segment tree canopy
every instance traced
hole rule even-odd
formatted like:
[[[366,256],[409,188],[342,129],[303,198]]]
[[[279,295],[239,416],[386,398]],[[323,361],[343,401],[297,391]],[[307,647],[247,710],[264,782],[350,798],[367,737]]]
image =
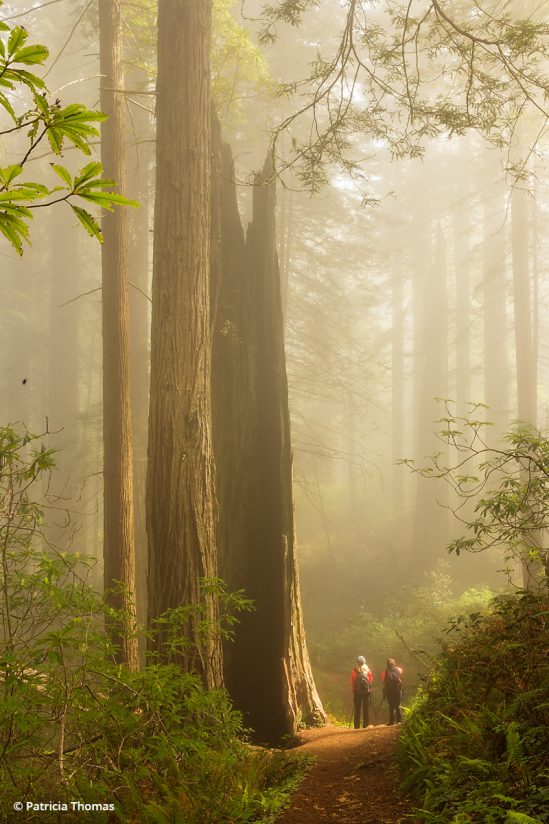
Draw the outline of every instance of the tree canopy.
[[[294,110],[275,128],[274,141],[286,130],[293,136],[293,153],[281,165],[295,168],[305,186],[315,192],[326,180],[326,165],[335,162],[357,177],[362,175],[365,156],[363,137],[371,141],[366,154],[376,154],[382,146],[388,148],[393,157],[422,156],[427,140],[440,136],[460,135],[473,128],[493,144],[507,149],[507,169],[515,177],[522,175],[529,155],[539,147],[547,131],[549,79],[545,67],[549,51],[547,39],[549,28],[539,9],[494,2],[431,0],[392,0],[382,3],[359,0],[346,0],[342,7],[337,38],[317,46],[308,77],[286,84],[285,92],[302,96]],[[322,12],[325,0],[285,0],[263,5],[261,41],[265,44],[275,41],[281,23],[306,26],[308,11]],[[531,138],[520,148],[519,124],[526,121]],[[305,116],[307,125],[302,132],[300,125]]]

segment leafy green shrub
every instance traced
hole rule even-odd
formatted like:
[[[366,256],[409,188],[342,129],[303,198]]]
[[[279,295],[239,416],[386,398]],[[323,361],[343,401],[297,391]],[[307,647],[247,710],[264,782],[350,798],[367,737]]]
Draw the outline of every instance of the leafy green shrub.
[[[241,719],[223,690],[206,692],[197,676],[183,673],[178,666],[155,661],[136,673],[119,664],[106,627],[125,618],[111,609],[85,582],[90,561],[48,545],[43,529],[44,508],[32,500],[32,490],[54,466],[53,452],[42,446],[41,439],[10,426],[0,429],[0,820],[12,821],[14,803],[55,803],[68,805],[60,821],[82,821],[82,811],[72,809],[71,801],[105,807],[93,811],[95,821],[233,824],[263,819],[280,808],[285,789],[300,767],[288,755],[276,754],[248,746]],[[228,595],[216,580],[205,587],[221,599],[225,626],[202,630],[228,633],[234,618],[232,607],[249,607],[245,598]],[[185,643],[178,633],[188,606],[164,615],[160,624],[174,643]],[[52,820],[53,808],[26,808],[25,822]]]
[[[547,594],[523,593],[494,599],[489,612],[454,621],[449,630],[449,639],[437,661],[430,681],[413,702],[399,741],[399,754],[406,776],[404,787],[416,797],[422,808],[417,814],[418,820],[430,822],[478,822],[521,822],[529,824],[549,821],[549,769],[546,762],[549,749],[549,598]]]

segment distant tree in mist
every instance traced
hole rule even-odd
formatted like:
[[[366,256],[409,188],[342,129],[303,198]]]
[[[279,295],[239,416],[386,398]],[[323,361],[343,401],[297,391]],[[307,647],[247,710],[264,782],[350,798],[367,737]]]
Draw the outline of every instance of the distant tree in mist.
[[[135,611],[136,584],[131,403],[129,336],[128,273],[129,228],[124,209],[111,214],[104,212],[102,218],[103,245],[102,252],[103,409],[104,547],[104,583],[108,598],[113,607],[124,610],[128,623],[127,629],[120,641],[122,659],[131,669],[138,669],[138,657]],[[125,102],[121,91],[124,87],[122,24],[121,3],[117,0],[99,0],[99,26],[101,89],[101,106],[108,118],[101,129],[101,152],[105,171],[124,188],[126,183],[126,152],[124,128]]]

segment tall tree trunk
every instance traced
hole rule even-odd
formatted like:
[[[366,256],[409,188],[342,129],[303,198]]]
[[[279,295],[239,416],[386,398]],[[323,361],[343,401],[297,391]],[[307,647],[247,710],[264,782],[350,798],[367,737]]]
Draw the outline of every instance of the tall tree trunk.
[[[404,428],[405,424],[404,403],[404,280],[402,262],[403,258],[402,249],[396,249],[391,262],[391,296],[392,316],[391,339],[391,446],[392,468],[391,483],[393,514],[396,519],[400,519],[404,511],[404,474],[397,462],[404,457]]]
[[[501,184],[494,185],[494,175],[497,171],[490,155],[485,172],[486,196],[483,202],[483,275],[484,351],[484,401],[488,407],[487,414],[488,420],[495,424],[495,431],[487,433],[491,441],[496,441],[507,426],[509,406],[509,369],[505,342],[507,337],[505,259],[505,216],[504,199],[505,193]]]
[[[220,511],[219,539],[221,572],[231,587],[243,587],[256,604],[254,614],[243,617],[237,629],[235,642],[226,652],[226,672],[229,691],[259,740],[276,742],[284,735],[294,733],[300,720],[323,721],[325,716],[314,685],[306,647],[300,601],[294,533],[290,434],[280,281],[275,242],[275,186],[267,184],[270,174],[269,167],[255,180],[253,218],[244,243],[236,201],[230,152],[224,147],[219,222],[220,244],[216,274],[217,309],[214,327],[214,429]],[[245,675],[249,662],[253,660],[253,680]]]
[[[217,575],[215,481],[211,436],[211,344],[209,279],[210,271],[210,78],[211,0],[160,0],[158,16],[158,46],[156,180],[153,261],[150,404],[147,489],[147,528],[149,543],[149,618],[151,622],[168,609],[201,603],[200,579]],[[190,618],[185,630],[196,646],[175,656],[184,668],[199,670],[207,687],[218,686],[222,680],[221,645],[215,633],[200,641],[197,615]],[[216,611],[212,597],[205,599],[206,619],[215,623]],[[159,634],[153,644],[161,652],[166,633]]]
[[[103,405],[104,485],[104,578],[111,604],[126,611],[127,624],[119,639],[122,660],[134,670],[138,665],[138,651],[135,633],[135,565],[133,498],[131,410],[128,328],[128,229],[126,209],[117,209],[112,213],[104,212],[102,218],[104,241],[102,253]],[[119,0],[99,0],[101,95],[101,108],[109,117],[102,128],[102,157],[105,176],[116,180],[123,192],[125,184],[124,110],[122,55],[122,24]],[[124,587],[121,595],[111,590],[120,581]]]
[[[536,395],[537,367],[534,357],[533,333],[534,329],[531,294],[529,254],[528,193],[516,185],[511,192],[512,244],[513,286],[514,308],[516,365],[517,401],[518,419],[533,426],[537,425]]]
[[[441,464],[446,462],[441,453],[440,443],[435,437],[436,422],[444,412],[437,399],[446,398],[448,389],[448,333],[447,264],[445,239],[440,227],[437,231],[434,259],[431,263],[424,281],[419,310],[419,321],[416,326],[418,337],[414,345],[416,361],[417,401],[415,424],[416,446],[416,455],[419,465],[425,465],[427,457],[439,452]],[[414,569],[421,571],[432,569],[436,561],[444,556],[449,535],[448,513],[439,505],[446,503],[448,494],[444,481],[437,482],[418,476],[413,538],[414,550]]]
[[[471,400],[471,301],[470,272],[471,268],[470,257],[471,253],[469,239],[472,229],[469,209],[471,200],[465,199],[456,205],[453,217],[455,281],[456,287],[456,337],[455,341],[456,357],[456,392],[457,414],[462,417],[467,414]]]
[[[129,294],[130,336],[130,352],[132,383],[132,432],[134,448],[133,476],[134,480],[134,522],[135,526],[137,617],[140,625],[146,622],[147,608],[147,570],[146,495],[147,445],[149,398],[149,327],[150,303],[148,296],[150,289],[149,269],[150,265],[150,241],[152,234],[150,230],[151,148],[152,127],[150,114],[139,107],[132,113],[132,124],[137,141],[129,163],[128,195],[140,202],[140,208],[131,211],[129,260],[131,275]],[[128,79],[132,89],[146,88],[149,77],[140,69],[134,69]]]

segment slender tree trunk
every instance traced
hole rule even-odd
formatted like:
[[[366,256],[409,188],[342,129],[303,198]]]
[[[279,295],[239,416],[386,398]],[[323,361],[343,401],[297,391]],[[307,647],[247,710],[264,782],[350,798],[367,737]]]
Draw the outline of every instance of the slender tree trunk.
[[[448,339],[447,260],[445,239],[440,227],[437,232],[434,258],[429,267],[421,299],[420,318],[417,328],[418,336],[415,356],[419,356],[416,368],[418,385],[416,415],[416,456],[420,465],[425,465],[427,457],[441,452],[440,442],[435,438],[436,422],[445,411],[437,399],[446,398],[448,389]],[[448,491],[444,483],[418,477],[413,539],[414,543],[414,570],[430,570],[438,559],[444,557],[449,534],[448,513],[439,505],[447,502]],[[444,465],[445,459],[440,454],[440,460]]]
[[[513,286],[514,306],[517,393],[517,413],[520,420],[533,426],[537,426],[536,393],[537,367],[534,357],[534,329],[531,294],[529,254],[528,195],[526,191],[516,186],[512,191],[511,197]]]
[[[126,611],[127,625],[119,640],[121,645],[121,658],[131,669],[138,667],[138,651],[135,633],[135,562],[133,507],[132,448],[128,325],[128,228],[126,209],[116,209],[113,213],[103,212],[102,227],[105,239],[102,252],[103,374],[104,516],[104,577],[111,604]],[[123,192],[125,184],[124,99],[119,91],[124,85],[122,62],[122,24],[119,0],[99,0],[101,95],[101,109],[110,116],[102,128],[102,157],[105,176],[116,180]],[[123,586],[123,592],[120,596],[111,591],[119,581]]]
[[[201,603],[200,579],[217,576],[215,478],[211,438],[211,381],[210,272],[210,78],[211,0],[159,0],[158,43],[156,181],[153,261],[150,406],[147,487],[147,528],[149,543],[149,618],[151,622],[168,609]],[[184,668],[199,670],[207,687],[219,686],[223,678],[220,640],[213,635],[199,639],[198,616],[189,620],[185,630],[194,644],[193,649],[175,656]],[[216,622],[215,604],[209,596],[205,601],[206,619]],[[162,653],[163,632],[156,638],[155,648]]]
[[[150,243],[152,236],[150,223],[151,147],[152,126],[150,114],[138,108],[132,114],[132,124],[135,135],[139,140],[128,162],[129,169],[128,196],[140,201],[140,208],[131,211],[129,262],[131,275],[129,294],[130,336],[130,351],[132,382],[132,432],[134,448],[133,476],[134,480],[134,520],[135,528],[137,617],[140,625],[146,623],[147,607],[147,580],[146,487],[149,393],[149,332],[150,302],[148,298],[150,290]],[[148,78],[144,71],[134,69],[128,81],[132,89],[143,88],[148,84]]]
[[[404,288],[402,268],[402,250],[397,250],[393,258],[391,266],[391,294],[392,316],[391,345],[391,415],[392,495],[393,513],[396,519],[400,519],[404,511],[404,474],[397,462],[404,457],[404,425],[405,421],[404,406]]]
[[[456,337],[455,341],[456,357],[456,399],[458,415],[463,416],[467,414],[471,400],[471,317],[470,256],[471,252],[469,243],[472,227],[469,215],[469,200],[465,200],[456,206],[454,213],[453,227],[454,233],[454,258],[456,289]]]
[[[508,328],[506,316],[505,241],[505,223],[504,192],[501,185],[494,186],[493,176],[495,172],[493,163],[488,163],[485,175],[487,190],[483,205],[483,288],[484,354],[484,401],[488,407],[487,414],[488,420],[495,424],[495,431],[491,438],[494,442],[506,428],[509,408],[509,369],[506,348],[506,340]]]

